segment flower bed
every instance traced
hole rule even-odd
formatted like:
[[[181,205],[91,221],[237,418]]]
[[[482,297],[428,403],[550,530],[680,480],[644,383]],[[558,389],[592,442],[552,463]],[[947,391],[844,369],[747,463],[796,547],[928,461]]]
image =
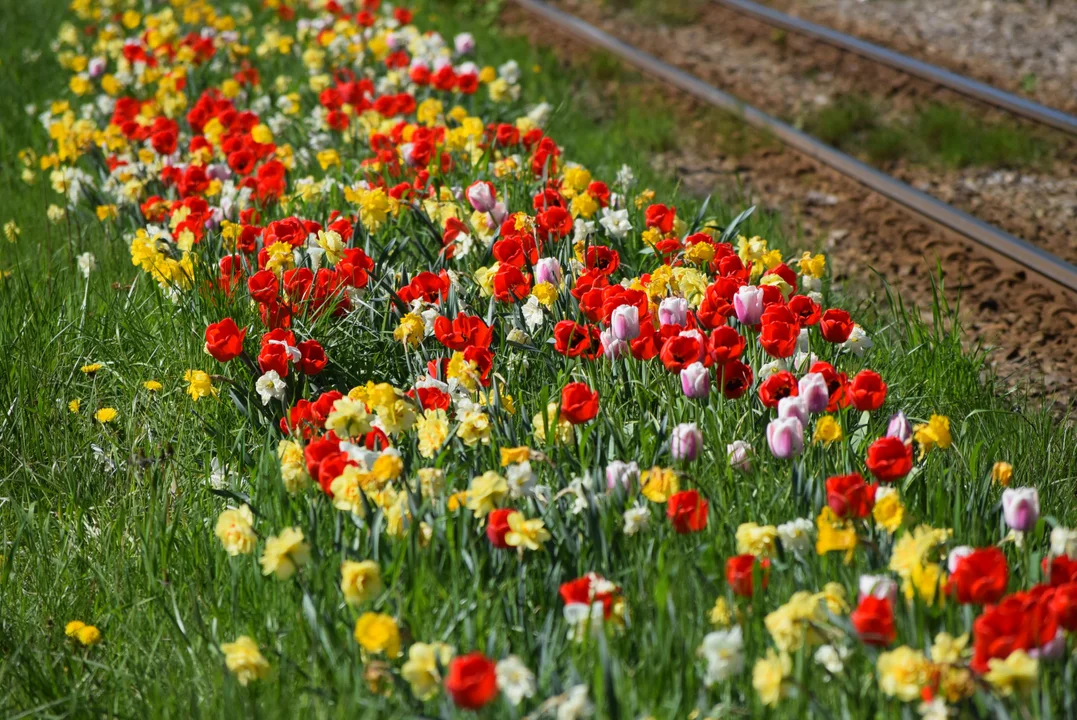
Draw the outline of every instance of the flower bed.
[[[70,74],[69,93],[40,114],[51,143],[25,152],[67,199],[53,214],[97,219],[157,291],[159,313],[204,339],[204,361],[184,374],[187,409],[228,447],[259,437],[269,449],[216,469],[218,513],[199,531],[219,538],[220,581],[235,587],[224,634],[203,627],[199,648],[254,692],[271,683],[311,684],[325,703],[356,703],[381,716],[487,709],[491,716],[683,715],[691,713],[901,712],[904,705],[936,718],[951,708],[1063,707],[1059,685],[1073,670],[1071,631],[1077,627],[1077,533],[1041,516],[1036,487],[1011,487],[1014,469],[1000,456],[987,478],[941,412],[911,421],[890,389],[869,335],[829,292],[824,255],[786,250],[750,233],[750,211],[724,222],[701,207],[690,213],[637,184],[629,167],[603,178],[573,161],[546,127],[554,108],[530,97],[517,62],[486,66],[472,34],[443,38],[434,19],[372,0],[354,6],[330,0],[313,8],[280,4],[228,14],[207,2],[182,2],[150,14],[79,1],[58,42],[58,59]],[[66,634],[89,653],[125,642],[121,634],[73,620]],[[92,407],[98,425],[117,423],[121,408]],[[179,635],[195,648],[181,617],[191,611],[172,598]],[[86,276],[97,271],[92,253],[77,263]]]

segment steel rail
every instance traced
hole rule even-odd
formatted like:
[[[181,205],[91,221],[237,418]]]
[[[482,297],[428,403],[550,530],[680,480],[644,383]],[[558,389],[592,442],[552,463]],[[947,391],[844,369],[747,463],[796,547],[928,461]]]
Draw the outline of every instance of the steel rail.
[[[776,10],[751,0],[711,0],[717,4],[773,26],[818,40],[933,83],[1044,125],[1077,135],[1077,118],[1064,112],[1026,99],[982,82],[977,81],[886,48]]]
[[[727,112],[737,115],[750,125],[768,131],[789,147],[826,165],[898,203],[919,215],[994,251],[1068,289],[1077,292],[1077,267],[1023,240],[1005,232],[873,168],[768,115],[686,72],[670,65],[541,0],[515,0],[519,6],[574,35],[588,44],[599,47],[629,62],[648,74]]]

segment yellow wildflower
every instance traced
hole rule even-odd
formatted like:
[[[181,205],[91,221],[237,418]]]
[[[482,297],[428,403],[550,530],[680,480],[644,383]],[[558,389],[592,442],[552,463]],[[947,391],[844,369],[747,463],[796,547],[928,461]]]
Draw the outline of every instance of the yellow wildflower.
[[[665,503],[674,494],[678,492],[680,488],[678,475],[675,470],[655,466],[641,473],[641,491],[646,498],[655,503]]]
[[[410,646],[408,652],[408,659],[401,668],[401,676],[408,682],[415,697],[423,702],[429,700],[438,694],[442,681],[440,668],[446,668],[455,653],[455,649],[444,643],[425,643],[417,642]]]
[[[362,471],[354,465],[347,465],[339,475],[333,479],[330,485],[333,506],[339,510],[361,516],[365,514],[363,499],[364,490],[369,486],[373,491],[372,475]]]
[[[850,562],[857,543],[857,537],[855,529],[852,524],[837,517],[829,506],[825,506],[821,511],[816,521],[818,531],[817,536],[816,549],[819,556],[834,551],[845,551],[845,563]]]
[[[231,508],[224,511],[219,515],[215,530],[215,534],[220,540],[227,553],[231,556],[235,556],[252,552],[256,542],[256,536],[253,529],[254,518],[251,509],[245,504],[238,508]]]
[[[476,517],[484,517],[499,505],[508,492],[508,487],[506,479],[494,471],[488,471],[479,476],[472,478],[467,493],[466,507],[472,511]]]
[[[249,637],[244,635],[237,638],[234,642],[222,644],[220,649],[225,655],[225,665],[235,675],[237,680],[241,685],[246,686],[251,680],[264,678],[268,673],[271,666],[261,653],[256,643]]]
[[[65,633],[68,637],[72,637],[82,645],[88,647],[96,644],[101,641],[102,636],[99,630],[95,626],[86,624],[80,621],[71,621],[65,627]]]
[[[425,325],[421,316],[417,313],[412,312],[407,314],[401,319],[399,324],[393,333],[394,339],[406,345],[416,346],[421,343],[425,335]]]
[[[325,425],[326,429],[334,432],[340,438],[362,437],[372,429],[371,420],[365,402],[346,396],[340,398],[335,401],[329,414],[326,418]]]
[[[821,279],[825,271],[826,263],[826,257],[822,254],[813,255],[808,252],[804,252],[798,262],[799,273],[803,276],[809,276],[817,279]]]
[[[76,398],[68,402],[68,408],[71,413],[78,413],[81,405],[81,400]]]
[[[461,507],[466,505],[468,498],[468,490],[452,493],[447,499],[447,509],[451,512],[456,512]]]
[[[968,644],[970,638],[968,632],[955,638],[946,632],[940,632],[935,638],[931,648],[931,659],[937,663],[957,664],[961,662],[962,656]]]
[[[303,450],[298,444],[290,440],[282,440],[278,445],[277,452],[281,467],[282,482],[289,493],[294,493],[307,487],[310,481]]]
[[[143,387],[148,391],[153,392],[157,392],[161,390],[163,386],[159,381],[153,380],[150,380],[143,382]]]
[[[397,622],[390,616],[382,613],[366,612],[358,618],[355,626],[354,635],[356,640],[365,651],[372,653],[383,653],[391,659],[399,656],[401,642]]]
[[[480,443],[489,444],[492,430],[488,416],[484,413],[471,410],[460,412],[458,416],[460,423],[456,434],[467,446],[472,447]]]
[[[817,629],[825,625],[827,620],[821,595],[799,590],[793,594],[788,602],[765,616],[764,623],[776,646],[782,653],[795,652],[806,643],[817,644],[823,640]]]
[[[539,303],[548,308],[552,306],[558,295],[558,290],[554,285],[548,282],[542,282],[536,284],[532,289],[531,293]]]
[[[525,549],[534,551],[541,549],[541,544],[550,539],[551,535],[545,528],[544,523],[541,519],[525,519],[520,512],[514,512],[508,515],[507,522],[510,529],[505,536],[505,541],[509,546],[519,548],[521,552]]]
[[[465,359],[463,351],[455,351],[451,357],[446,369],[446,378],[449,380],[454,380],[461,386],[470,391],[474,391],[478,389],[480,382],[480,376],[475,362]]]
[[[449,424],[446,412],[441,409],[429,409],[424,411],[423,415],[418,417],[415,427],[419,443],[419,452],[425,458],[433,458],[448,438],[449,430]]]
[[[692,245],[685,251],[685,259],[690,263],[697,265],[706,265],[712,261],[716,252],[713,245],[708,242],[700,242]]]
[[[752,681],[754,687],[764,705],[771,707],[776,706],[781,698],[787,695],[790,688],[786,680],[792,672],[792,662],[790,657],[784,653],[778,655],[772,649],[768,649],[767,655],[757,661],[753,668]]]
[[[340,588],[345,597],[346,602],[352,605],[359,605],[377,596],[382,590],[382,584],[380,568],[376,562],[369,560],[359,562],[353,561],[344,561],[341,567],[341,577]]]
[[[317,162],[324,172],[333,166],[340,166],[341,164],[340,156],[335,149],[330,148],[319,151],[316,155]]]
[[[753,522],[747,522],[738,526],[736,532],[737,554],[749,554],[763,558],[769,558],[773,553],[777,536],[777,528],[771,525],[761,526]]]
[[[935,447],[946,450],[952,443],[949,417],[933,414],[928,423],[917,425],[914,429],[914,439],[920,445],[920,458]]]
[[[547,439],[546,429],[547,425],[553,432],[555,441],[561,443],[569,443],[574,437],[571,423],[567,419],[559,418],[559,406],[557,402],[547,404],[545,419],[540,411],[532,418],[533,436],[538,444],[544,444]]]
[[[848,613],[850,609],[848,603],[845,587],[839,583],[835,582],[827,582],[817,596],[827,605],[830,612],[836,615],[842,615]]]
[[[716,600],[709,614],[710,623],[717,628],[727,628],[733,623],[733,617],[731,608],[729,603],[725,597],[719,596]]]
[[[118,417],[118,412],[116,409],[109,407],[105,407],[96,411],[94,415],[95,420],[103,424],[110,423]]]
[[[260,560],[263,575],[274,574],[280,580],[286,580],[292,576],[298,567],[307,563],[310,557],[310,547],[304,540],[303,532],[298,527],[291,527],[283,530],[279,536],[271,536],[267,541]]]
[[[103,364],[98,362],[84,365],[80,368],[80,371],[85,374],[93,374],[103,368]]]
[[[188,385],[186,392],[190,395],[193,401],[197,401],[204,397],[213,396],[217,396],[218,390],[212,384],[212,379],[206,371],[188,369],[185,373],[184,378]]]
[[[1013,467],[1009,462],[1001,461],[996,461],[992,467],[991,476],[993,481],[1003,487],[1009,487],[1012,481],[1013,475]]]
[[[506,467],[509,465],[521,463],[530,459],[530,448],[525,446],[510,448],[500,448],[500,456],[501,466]]]
[[[832,415],[822,415],[815,423],[813,438],[813,442],[818,443],[822,442],[825,446],[829,446],[834,443],[843,440],[844,434],[840,424]]]
[[[910,702],[919,698],[922,689],[929,679],[930,663],[922,653],[907,646],[900,646],[894,650],[880,654],[877,661],[877,670],[879,677],[879,688],[885,694],[905,702]]]
[[[876,502],[872,509],[872,514],[876,524],[890,533],[894,532],[901,526],[904,515],[904,507],[896,491],[891,488],[880,488],[876,496]]]
[[[440,495],[444,486],[445,474],[444,470],[437,468],[421,468],[416,472],[419,476],[422,497],[433,498]]]

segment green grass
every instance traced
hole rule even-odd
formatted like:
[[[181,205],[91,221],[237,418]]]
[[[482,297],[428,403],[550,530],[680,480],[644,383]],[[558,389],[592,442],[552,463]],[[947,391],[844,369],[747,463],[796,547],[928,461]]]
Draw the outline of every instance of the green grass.
[[[61,225],[48,225],[43,210],[52,199],[45,177],[28,189],[13,153],[44,138],[21,107],[59,94],[63,77],[47,58],[22,66],[23,48],[45,48],[55,33],[64,3],[1,4],[0,87],[11,101],[0,107],[0,223],[14,218],[23,230],[16,244],[0,241],[0,267],[12,273],[0,286],[0,657],[0,712],[9,717],[453,717],[445,697],[423,705],[398,680],[390,699],[368,693],[363,660],[350,632],[355,617],[338,600],[338,560],[347,555],[375,558],[384,569],[387,591],[376,606],[403,619],[411,638],[522,656],[539,677],[539,699],[586,682],[600,717],[678,717],[725,702],[735,714],[759,715],[748,669],[734,684],[707,692],[694,659],[715,597],[725,594],[722,562],[734,552],[733,530],[740,521],[776,522],[813,515],[818,505],[801,491],[850,466],[864,441],[884,431],[888,411],[901,409],[917,420],[939,411],[954,418],[955,448],[930,455],[902,493],[911,518],[954,529],[959,541],[981,546],[999,539],[998,492],[987,479],[995,459],[1012,460],[1019,484],[1036,484],[1051,522],[1077,522],[1072,486],[1077,460],[1073,430],[1043,410],[1024,408],[1022,396],[1000,397],[980,356],[963,352],[958,332],[943,333],[944,307],[930,329],[895,301],[868,297],[851,310],[877,342],[869,363],[891,383],[887,408],[869,419],[845,414],[851,444],[831,452],[814,446],[797,465],[770,460],[760,440],[767,416],[719,401],[704,408],[680,398],[676,379],[657,367],[535,361],[506,368],[521,413],[499,418],[512,441],[525,442],[529,416],[571,376],[586,378],[603,393],[603,413],[576,450],[548,448],[556,467],[540,470],[555,487],[615,456],[670,463],[662,448],[672,423],[693,420],[703,429],[709,451],[688,475],[712,500],[711,530],[695,536],[672,535],[656,510],[651,533],[632,539],[620,535],[619,497],[577,517],[557,503],[542,514],[558,541],[519,564],[508,554],[493,554],[468,513],[448,514],[440,504],[424,504],[421,512],[436,525],[433,547],[423,552],[414,533],[398,542],[349,531],[330,507],[289,497],[282,488],[274,450],[277,438],[227,397],[193,404],[183,391],[183,371],[214,365],[202,351],[201,329],[222,314],[253,320],[246,304],[211,294],[173,306],[130,262],[126,246],[85,210]],[[677,120],[629,93],[614,106],[594,106],[595,87],[522,39],[508,39],[439,3],[445,35],[470,26],[490,60],[517,59],[528,75],[524,91],[557,107],[550,129],[573,158],[608,178],[625,162],[689,219],[701,208],[701,199],[674,195],[675,180],[654,175],[646,158],[677,140]],[[238,473],[228,488],[249,495],[265,535],[292,523],[305,527],[317,556],[298,584],[262,579],[252,557],[229,559],[211,531],[227,501],[208,486],[214,456]],[[622,586],[630,610],[628,629],[579,646],[566,641],[557,584],[591,570],[599,571]],[[832,579],[854,590],[858,573],[879,569],[878,555],[865,548],[849,566],[834,558],[777,558],[768,592],[743,608],[750,659],[768,643],[759,618],[800,589]],[[344,388],[369,377],[403,384],[408,378],[398,350],[372,321],[365,332],[334,330],[341,354],[329,377]],[[819,702],[858,717],[900,717],[898,704],[844,683],[810,687],[810,657],[797,656],[796,680],[804,690],[781,705],[785,717],[803,717]],[[226,673],[218,646],[245,632],[258,640],[274,669],[270,678],[243,689]],[[912,645],[938,627],[964,623],[959,609],[921,609],[901,619],[901,637]],[[497,464],[495,450],[469,450],[456,441],[448,461],[454,486]],[[724,463],[723,445],[736,437],[751,437],[761,454],[751,475],[734,475]],[[77,618],[100,626],[106,640],[91,651],[77,650],[62,639],[64,623]],[[760,212],[744,228],[793,250],[778,218]],[[1014,584],[1035,579],[1047,521],[1035,532]],[[1062,707],[1062,670],[1048,672],[1036,697]],[[871,684],[872,654],[857,650],[846,670],[857,683]],[[71,265],[71,256],[91,249],[99,266],[86,283]],[[103,427],[88,416],[102,405],[120,410],[118,422]],[[741,209],[713,202],[706,213],[726,222]],[[968,711],[984,716],[992,705],[978,697]],[[106,367],[91,377],[77,369],[92,360]],[[165,384],[156,396],[141,386],[152,378]],[[66,409],[74,397],[83,401],[79,414]],[[625,253],[633,266],[647,260]],[[843,360],[850,372],[863,363]]]
[[[843,95],[829,105],[806,116],[802,122],[804,129],[829,144],[849,152],[862,153],[875,162],[887,163],[902,159],[910,162],[945,168],[983,167],[998,168],[1037,168],[1049,161],[1055,146],[1052,141],[1011,121],[985,121],[956,106],[934,103],[919,107],[911,116],[887,120],[883,118],[883,109],[872,99],[858,95]]]
[[[650,18],[662,24],[673,26],[689,25],[698,21],[707,5],[707,0],[606,0],[610,6],[619,9],[629,9],[640,16]]]

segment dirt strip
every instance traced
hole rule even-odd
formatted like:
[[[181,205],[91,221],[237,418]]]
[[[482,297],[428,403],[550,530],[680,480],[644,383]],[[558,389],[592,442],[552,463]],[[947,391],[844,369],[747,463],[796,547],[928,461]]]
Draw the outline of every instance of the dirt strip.
[[[948,300],[960,300],[962,322],[972,341],[992,347],[989,363],[1012,384],[1024,384],[1028,378],[1043,379],[1044,386],[1032,389],[1054,403],[1067,403],[1077,385],[1072,360],[1077,350],[1077,298],[1012,263],[916,217],[895,204],[810,159],[766,141],[752,143],[713,132],[714,124],[706,116],[715,114],[687,96],[648,81],[644,90],[664,112],[672,112],[685,130],[677,148],[654,158],[655,167],[679,177],[686,189],[702,195],[713,192],[722,197],[745,196],[741,201],[781,212],[790,224],[790,235],[802,238],[799,244],[828,251],[836,282],[862,298],[881,292],[880,273],[908,305],[930,308],[934,273],[941,268]],[[552,48],[564,63],[585,67],[588,57],[576,39],[511,5],[502,16],[505,29],[526,36],[534,45]],[[626,91],[618,79],[603,83],[594,107],[603,107],[602,97]],[[639,44],[649,52],[656,53],[657,33],[656,42]]]
[[[710,3],[703,4],[692,24],[669,26],[648,24],[636,13],[613,10],[589,0],[559,0],[557,6],[755,106],[762,111],[796,125],[813,112],[843,97],[870,97],[873,103],[885,109],[885,118],[897,121],[911,117],[929,102],[968,108],[969,114],[985,123],[1014,122],[1006,113],[966,99],[960,95],[834,47],[793,34],[778,33],[773,27]],[[983,167],[947,168],[940,163],[924,164],[902,159],[871,164],[913,186],[1077,265],[1077,139],[1024,121],[1016,125],[1017,130],[1050,140],[1056,149],[1056,156],[1030,168]]]
[[[1077,113],[1077,4],[1066,0],[951,0],[945,3],[926,0],[760,0],[776,9],[892,49],[1071,113]]]

